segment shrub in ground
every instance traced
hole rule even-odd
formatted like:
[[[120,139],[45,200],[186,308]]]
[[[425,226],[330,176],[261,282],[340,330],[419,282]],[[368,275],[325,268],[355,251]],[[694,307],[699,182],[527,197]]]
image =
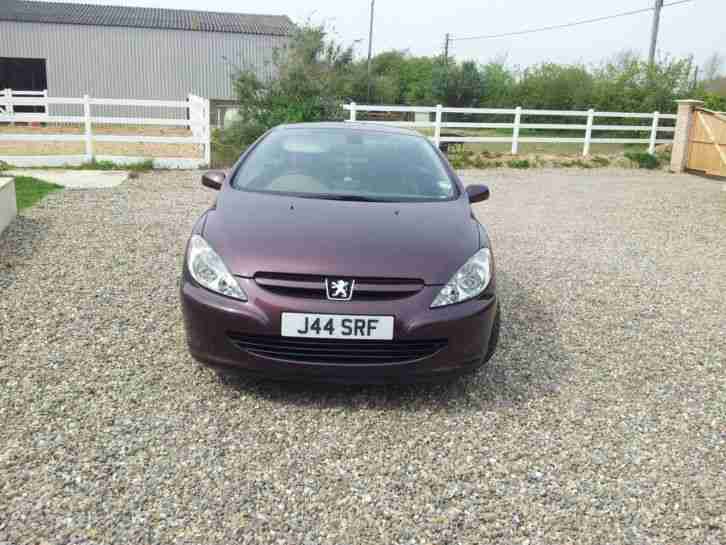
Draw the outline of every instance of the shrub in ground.
[[[511,159],[506,163],[508,167],[513,168],[522,169],[526,169],[532,166],[528,159]]]
[[[660,166],[660,162],[658,158],[654,155],[644,152],[629,151],[625,153],[625,157],[638,166],[638,168],[651,169],[655,169]]]

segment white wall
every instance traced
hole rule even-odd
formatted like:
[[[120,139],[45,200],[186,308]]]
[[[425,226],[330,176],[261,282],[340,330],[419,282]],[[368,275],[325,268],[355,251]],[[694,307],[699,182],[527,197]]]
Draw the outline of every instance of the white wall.
[[[191,93],[207,98],[224,99],[234,98],[232,79],[236,66],[254,71],[261,76],[270,75],[272,68],[271,63],[275,49],[287,43],[288,38],[277,36],[177,30],[34,23],[0,21],[0,57],[45,58],[46,64],[49,96],[62,97],[74,97],[86,94],[99,98],[156,99],[181,100]]]

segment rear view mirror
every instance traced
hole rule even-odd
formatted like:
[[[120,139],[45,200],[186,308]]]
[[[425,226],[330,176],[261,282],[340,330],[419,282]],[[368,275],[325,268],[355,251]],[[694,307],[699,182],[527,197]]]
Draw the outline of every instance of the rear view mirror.
[[[226,177],[225,173],[221,171],[210,171],[203,174],[202,179],[202,185],[216,190],[220,190]]]
[[[466,192],[468,196],[470,203],[474,203],[481,202],[486,200],[490,198],[490,193],[489,188],[485,185],[471,185],[466,187]]]

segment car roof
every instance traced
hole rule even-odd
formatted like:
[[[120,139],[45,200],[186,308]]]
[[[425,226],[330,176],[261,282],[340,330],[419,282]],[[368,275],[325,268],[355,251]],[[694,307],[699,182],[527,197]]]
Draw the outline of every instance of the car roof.
[[[421,133],[413,130],[400,127],[378,123],[354,122],[311,122],[305,123],[286,124],[278,126],[274,130],[316,129],[332,129],[348,131],[357,131],[380,132],[390,134],[399,134],[419,137],[423,137]]]

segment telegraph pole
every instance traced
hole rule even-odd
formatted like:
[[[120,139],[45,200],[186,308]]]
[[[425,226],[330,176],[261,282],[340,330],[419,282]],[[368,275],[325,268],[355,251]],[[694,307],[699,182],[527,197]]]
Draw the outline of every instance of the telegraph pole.
[[[372,48],[373,22],[374,18],[374,14],[375,0],[371,0],[370,16],[369,37],[368,59],[367,62],[367,77],[368,81],[367,96],[368,103],[370,104],[371,98],[371,70]]]
[[[444,65],[448,65],[449,46],[451,39],[450,33],[446,33],[445,37],[444,54]]]
[[[656,47],[659,28],[661,9],[663,6],[663,0],[655,0],[654,14],[653,17],[651,37],[649,53],[649,66],[653,66],[655,59]]]

